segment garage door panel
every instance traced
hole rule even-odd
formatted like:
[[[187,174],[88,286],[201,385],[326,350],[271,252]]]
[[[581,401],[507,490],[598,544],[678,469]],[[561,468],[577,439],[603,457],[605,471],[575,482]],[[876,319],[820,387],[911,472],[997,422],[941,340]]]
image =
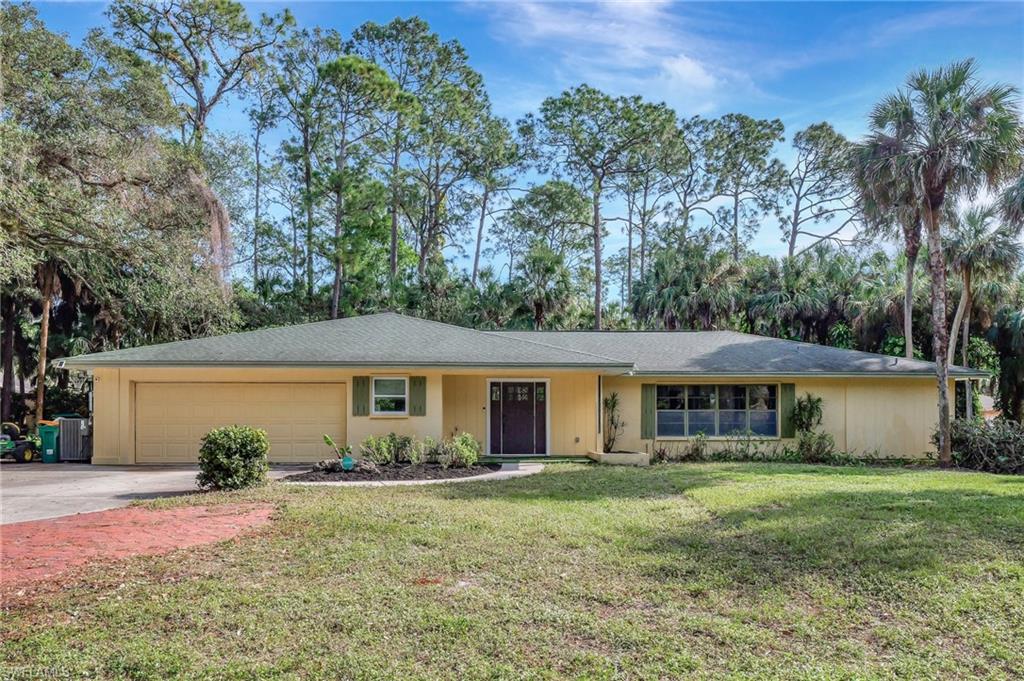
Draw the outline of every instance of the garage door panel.
[[[273,462],[318,460],[326,455],[322,437],[325,432],[338,442],[345,442],[345,384],[159,383],[138,383],[135,393],[136,462],[141,463],[179,463],[196,462],[201,438],[212,429],[228,425],[246,425],[266,430],[271,447],[269,457]]]

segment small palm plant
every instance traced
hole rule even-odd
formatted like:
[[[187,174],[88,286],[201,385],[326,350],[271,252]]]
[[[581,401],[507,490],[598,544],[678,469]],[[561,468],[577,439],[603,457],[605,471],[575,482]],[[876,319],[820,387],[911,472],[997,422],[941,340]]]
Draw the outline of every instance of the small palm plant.
[[[329,435],[325,434],[323,436],[324,441],[334,452],[338,460],[340,460],[343,470],[349,471],[354,467],[355,461],[351,456],[352,449],[351,446],[338,446]]]

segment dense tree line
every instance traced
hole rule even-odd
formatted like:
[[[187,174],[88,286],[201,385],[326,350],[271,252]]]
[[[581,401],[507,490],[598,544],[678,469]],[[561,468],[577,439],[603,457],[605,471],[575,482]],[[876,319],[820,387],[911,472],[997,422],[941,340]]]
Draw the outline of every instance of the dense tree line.
[[[867,140],[850,142],[824,121],[788,136],[781,122],[728,113],[720,118],[686,117],[639,96],[612,96],[584,84],[544,100],[538,111],[512,123],[494,114],[483,80],[458,41],[445,41],[418,17],[362,25],[346,35],[331,29],[297,26],[288,12],[251,18],[239,4],[163,0],[112,2],[107,23],[78,47],[45,28],[28,5],[5,4],[1,10],[3,81],[0,283],[3,287],[3,416],[11,418],[20,382],[40,389],[67,381],[46,368],[47,357],[390,309],[480,328],[593,328],[732,329],[872,351],[940,359],[986,366],[996,373],[1005,412],[1021,417],[1024,282],[1021,278],[1021,133],[1013,88],[981,86],[970,63],[911,78],[906,89],[878,104]],[[754,252],[751,239],[776,224],[787,255],[777,259]],[[966,207],[983,187],[1001,196],[999,205]],[[785,144],[791,145],[788,168],[776,155]],[[233,126],[215,124],[234,105]],[[610,237],[626,246],[609,253]]]

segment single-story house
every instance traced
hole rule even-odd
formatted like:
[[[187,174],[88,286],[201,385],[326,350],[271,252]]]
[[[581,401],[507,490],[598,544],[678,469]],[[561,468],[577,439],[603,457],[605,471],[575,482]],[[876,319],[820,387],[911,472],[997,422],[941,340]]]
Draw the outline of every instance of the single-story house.
[[[245,423],[268,431],[272,462],[310,462],[327,456],[322,434],[356,447],[367,435],[391,432],[438,439],[468,431],[480,441],[485,453],[497,455],[587,455],[603,448],[602,396],[618,393],[622,426],[614,449],[651,452],[657,446],[680,446],[702,433],[712,446],[743,433],[772,444],[795,437],[790,415],[796,397],[807,392],[823,398],[823,426],[842,451],[916,458],[933,449],[930,440],[937,416],[933,363],[725,331],[551,331],[481,331],[390,313],[377,314],[77,356],[58,363],[66,369],[91,372],[93,394],[94,464],[149,464],[195,462],[201,437],[214,427]],[[953,367],[950,382],[981,376],[976,371]]]

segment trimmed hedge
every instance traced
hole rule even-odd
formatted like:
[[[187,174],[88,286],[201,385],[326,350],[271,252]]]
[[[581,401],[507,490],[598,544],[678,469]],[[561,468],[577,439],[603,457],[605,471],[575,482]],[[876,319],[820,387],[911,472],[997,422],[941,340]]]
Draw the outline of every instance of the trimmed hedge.
[[[269,442],[265,431],[247,426],[233,425],[212,430],[202,439],[199,456],[200,472],[197,477],[197,484],[201,489],[220,490],[234,490],[264,484],[269,467],[267,459],[269,448]]]
[[[1024,426],[1014,421],[1003,419],[981,422],[959,419],[951,423],[951,445],[955,464],[959,467],[995,473],[1024,475]]]

